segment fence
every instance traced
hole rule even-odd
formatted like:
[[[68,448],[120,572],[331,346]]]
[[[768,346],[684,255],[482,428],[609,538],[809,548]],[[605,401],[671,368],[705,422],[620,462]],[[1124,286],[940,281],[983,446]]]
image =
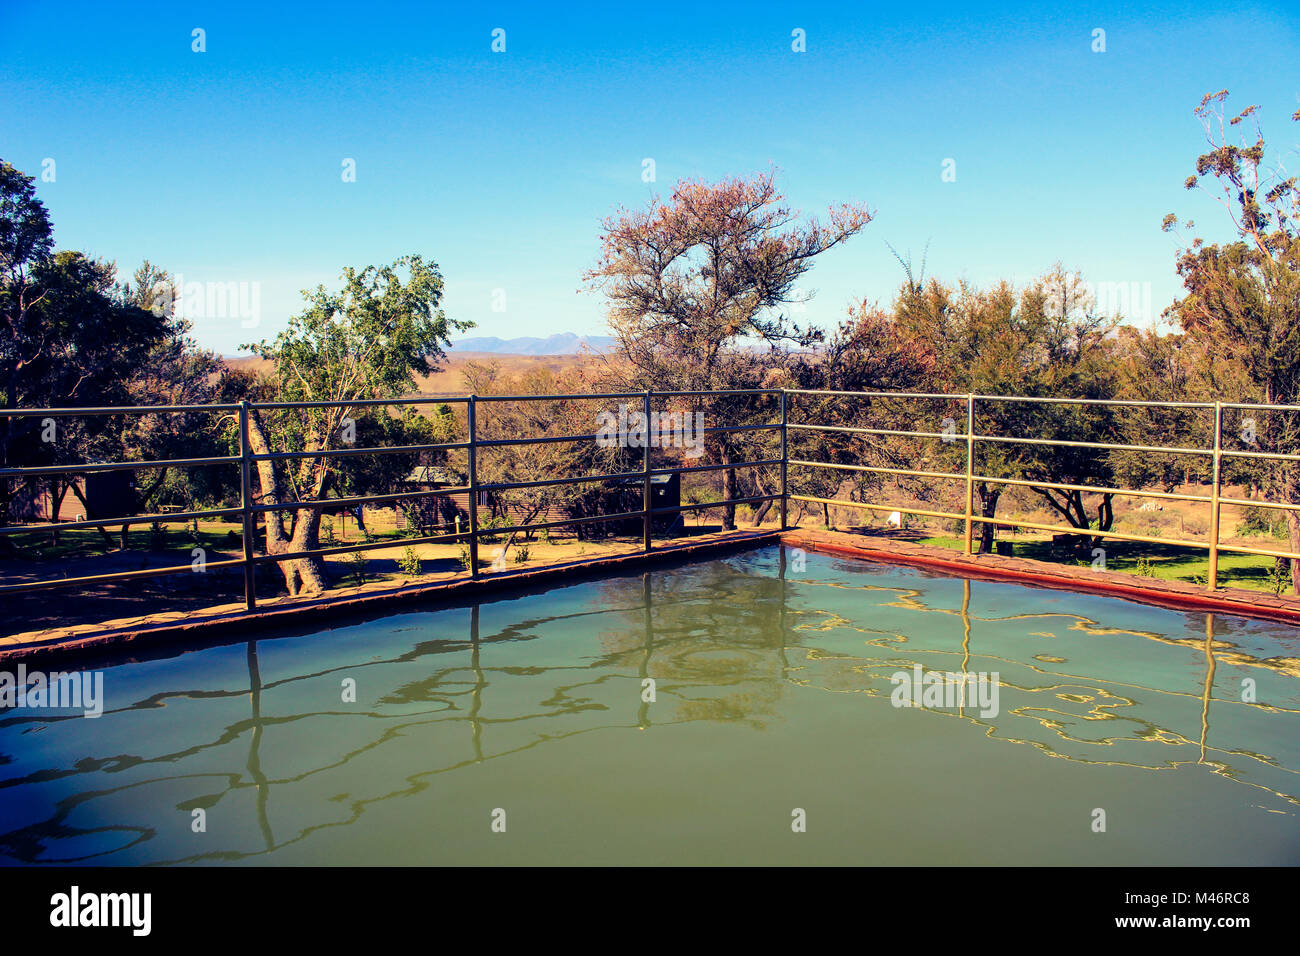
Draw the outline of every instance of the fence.
[[[1300,406],[1214,402],[1162,402],[943,393],[874,392],[840,392],[825,390],[789,390],[789,394],[851,397],[961,401],[966,406],[966,430],[963,434],[788,423],[788,429],[955,440],[966,443],[966,466],[963,472],[937,472],[786,459],[785,464],[960,481],[965,485],[965,512],[946,512],[790,494],[788,499],[876,511],[894,511],[964,521],[964,552],[971,555],[973,529],[976,524],[1009,524],[1032,530],[1208,550],[1207,590],[1217,589],[1220,551],[1300,560],[1300,553],[1227,544],[1221,541],[1220,517],[1223,505],[1250,506],[1296,512],[1300,504],[1223,496],[1223,460],[1232,458],[1300,463],[1300,455],[1224,449],[1223,444],[1223,410],[1300,412]],[[974,514],[974,486],[979,483],[1207,503],[1210,507],[1210,540],[1206,542],[1030,522],[992,518]],[[1206,457],[1211,465],[1211,494],[1205,495],[1020,479],[976,473],[974,464],[976,449],[980,443],[1024,444],[1103,451],[1121,451]],[[1031,438],[1018,436],[977,434],[975,428],[976,405],[995,402],[1112,407],[1205,410],[1213,412],[1212,443],[1209,448]]]
[[[403,544],[462,542],[468,544],[470,577],[479,578],[478,545],[485,534],[497,535],[590,523],[641,520],[643,552],[653,551],[652,526],[655,516],[771,501],[779,502],[779,528],[787,529],[789,501],[962,521],[966,554],[973,551],[973,529],[980,523],[1009,524],[1034,530],[1209,550],[1208,589],[1216,589],[1221,551],[1299,560],[1300,553],[1228,544],[1221,541],[1220,516],[1223,505],[1253,506],[1297,513],[1300,504],[1223,496],[1223,462],[1232,458],[1298,463],[1300,454],[1233,450],[1222,447],[1224,409],[1299,412],[1300,406],[1213,402],[1158,402],[910,392],[853,392],[807,389],[738,389],[704,391],[659,391],[558,395],[489,395],[379,400],[85,408],[0,409],[0,419],[198,413],[230,413],[238,421],[239,455],[153,461],[64,464],[0,469],[0,481],[25,481],[43,476],[157,468],[238,465],[241,503],[235,507],[0,527],[0,535],[94,528],[127,523],[173,522],[238,516],[242,526],[242,557],[206,563],[206,568],[243,568],[245,609],[252,612],[257,604],[255,569],[258,564],[392,547],[392,541],[374,541],[295,552],[257,553],[254,546],[256,517],[267,512],[358,506],[466,493],[469,501],[467,531],[401,539]],[[493,402],[641,400],[646,423],[651,422],[655,398],[714,398],[768,395],[780,411],[778,421],[702,428],[700,435],[763,431],[779,433],[779,457],[693,466],[653,467],[650,443],[645,442],[639,470],[512,482],[479,482],[477,460],[480,449],[518,445],[597,441],[598,434],[480,438],[477,410]],[[415,406],[432,404],[464,405],[467,425],[467,440],[413,445],[254,453],[250,444],[249,413],[292,409]],[[1210,508],[1210,540],[1177,539],[988,517],[974,513],[974,490],[977,483],[1207,503]],[[372,495],[258,503],[251,471],[261,461],[454,451],[468,454],[468,483],[461,487]],[[1204,495],[1032,480],[979,473],[974,466],[980,445],[1002,443],[1194,456],[1209,461],[1212,493]],[[1196,410],[1213,412],[1213,440],[1209,447],[1153,445],[1037,438],[976,433],[977,405],[992,402]],[[485,529],[479,520],[479,495],[524,488],[637,479],[642,483],[642,507],[637,510]],[[942,471],[790,458],[789,433],[803,431],[965,442],[965,469]],[[959,482],[964,484],[965,511],[952,512],[904,506],[896,503],[857,501],[792,493],[788,485],[790,466]],[[827,425],[789,419],[800,396],[872,399],[938,400],[965,405],[965,433]],[[724,471],[765,466],[779,467],[779,491],[655,509],[652,502],[652,479],[660,475]],[[189,573],[192,564],[0,585],[0,594]]]
[[[242,557],[205,563],[205,568],[243,568],[245,610],[254,611],[257,605],[255,569],[259,563],[280,562],[392,547],[393,541],[374,541],[308,550],[257,554],[254,547],[256,518],[262,514],[324,507],[328,509],[465,494],[468,499],[468,528],[466,532],[403,538],[401,544],[464,542],[469,546],[469,573],[474,580],[481,576],[478,553],[482,537],[574,525],[641,519],[643,551],[653,550],[652,532],[654,516],[774,500],[784,501],[783,494],[754,495],[655,509],[652,504],[652,479],[657,475],[714,471],[782,464],[782,458],[711,465],[653,468],[649,441],[645,443],[640,470],[515,482],[479,482],[477,453],[484,448],[569,442],[595,442],[597,434],[490,439],[478,437],[478,408],[494,402],[640,399],[648,423],[655,398],[776,395],[783,410],[786,403],[780,389],[736,389],[706,391],[659,391],[557,395],[491,395],[382,400],[253,403],[171,406],[22,409],[0,409],[0,418],[39,418],[192,413],[228,413],[238,418],[239,455],[144,461],[65,464],[0,469],[0,481],[25,480],[42,476],[170,467],[186,468],[213,465],[239,465],[240,505],[235,507],[0,527],[0,535],[83,529],[130,523],[173,522],[239,516],[242,527]],[[432,404],[465,406],[468,436],[465,441],[393,446],[254,453],[250,443],[250,413],[291,409],[417,406]],[[464,450],[468,457],[468,482],[465,486],[377,495],[256,503],[251,472],[258,462],[367,455],[412,454]],[[478,504],[481,494],[556,485],[630,480],[641,480],[643,502],[640,510],[489,528],[481,527]],[[190,573],[193,565],[165,567],[0,585],[0,594]],[[756,425],[720,426],[700,429],[700,435],[783,430],[783,421]]]

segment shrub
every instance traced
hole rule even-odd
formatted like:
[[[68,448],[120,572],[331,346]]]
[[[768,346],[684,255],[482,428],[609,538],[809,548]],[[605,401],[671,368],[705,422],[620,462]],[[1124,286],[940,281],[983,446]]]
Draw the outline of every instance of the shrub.
[[[362,551],[353,551],[347,556],[346,561],[350,572],[353,576],[358,586],[364,584],[366,580],[366,573],[368,562],[367,555]]]
[[[1244,536],[1269,536],[1280,539],[1286,537],[1286,530],[1285,519],[1281,513],[1273,509],[1268,509],[1252,505],[1242,507],[1241,518],[1238,527],[1239,533]]]
[[[468,545],[462,544],[459,549],[459,561],[463,569],[468,570],[471,568],[471,559]]]
[[[522,564],[528,561],[530,551],[528,545],[515,545],[513,560],[515,564]]]
[[[1291,586],[1291,577],[1289,559],[1281,558],[1276,558],[1268,580],[1269,585],[1274,594],[1280,595]]]
[[[404,549],[403,554],[398,563],[400,568],[405,575],[412,577],[419,576],[422,572],[422,562],[415,550],[409,546]]]

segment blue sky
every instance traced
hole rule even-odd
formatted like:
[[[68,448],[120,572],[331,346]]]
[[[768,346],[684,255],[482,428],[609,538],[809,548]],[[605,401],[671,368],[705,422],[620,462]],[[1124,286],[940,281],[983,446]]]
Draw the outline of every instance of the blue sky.
[[[382,263],[412,251],[438,261],[447,282],[446,311],[479,324],[474,334],[508,336],[604,332],[603,301],[580,282],[598,254],[599,221],[620,205],[638,205],[683,177],[718,178],[776,167],[790,203],[809,214],[841,201],[865,201],[877,215],[860,236],[821,259],[804,284],[817,292],[802,318],[829,326],[857,299],[889,301],[902,275],[885,242],[918,258],[929,241],[928,274],[955,281],[1029,280],[1059,260],[1098,283],[1148,283],[1156,313],[1177,294],[1176,239],[1158,228],[1168,211],[1195,218],[1206,238],[1221,238],[1226,220],[1212,201],[1181,188],[1204,142],[1192,110],[1203,93],[1227,87],[1237,108],[1258,102],[1270,145],[1294,149],[1300,133],[1289,117],[1300,104],[1300,9],[1291,3],[1072,4],[1066,13],[1009,4],[682,4],[504,5],[347,3],[277,4],[36,3],[0,1],[0,157],[39,177],[45,159],[55,160],[55,181],[38,183],[60,245],[114,260],[127,273],[146,257],[191,281],[257,283],[260,324],[246,329],[237,315],[197,319],[198,339],[228,355],[248,339],[271,337],[300,305],[300,288],[334,281],[343,266]],[[506,30],[506,53],[491,52],[493,28]],[[655,159],[657,183],[641,181],[644,158]],[[206,30],[206,53],[191,51],[194,28]],[[806,31],[806,53],[791,51],[793,29]],[[356,182],[342,182],[343,159],[356,161]],[[1106,52],[1091,51],[1095,28],[1105,29]],[[955,159],[956,181],[941,181],[947,158]]]

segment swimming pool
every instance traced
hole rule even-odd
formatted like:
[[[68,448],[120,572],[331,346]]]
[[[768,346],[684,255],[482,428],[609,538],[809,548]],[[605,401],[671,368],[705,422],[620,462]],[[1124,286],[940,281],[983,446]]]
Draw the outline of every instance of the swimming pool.
[[[103,667],[103,716],[29,707],[0,711],[0,858],[4,863],[199,864],[1291,864],[1300,862],[1300,633],[1287,625],[1154,608],[1114,599],[958,578],[770,547],[713,561],[652,569],[466,605],[421,610]]]

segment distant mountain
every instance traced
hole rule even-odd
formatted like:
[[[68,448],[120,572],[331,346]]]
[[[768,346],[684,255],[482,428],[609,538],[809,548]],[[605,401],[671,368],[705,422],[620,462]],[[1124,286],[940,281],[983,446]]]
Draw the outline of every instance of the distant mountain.
[[[569,355],[578,353],[585,347],[598,353],[614,348],[615,340],[612,336],[598,335],[582,336],[572,333],[557,333],[544,338],[526,336],[507,339],[496,337],[470,337],[452,343],[452,350],[459,352],[472,352],[539,356],[546,355]]]

